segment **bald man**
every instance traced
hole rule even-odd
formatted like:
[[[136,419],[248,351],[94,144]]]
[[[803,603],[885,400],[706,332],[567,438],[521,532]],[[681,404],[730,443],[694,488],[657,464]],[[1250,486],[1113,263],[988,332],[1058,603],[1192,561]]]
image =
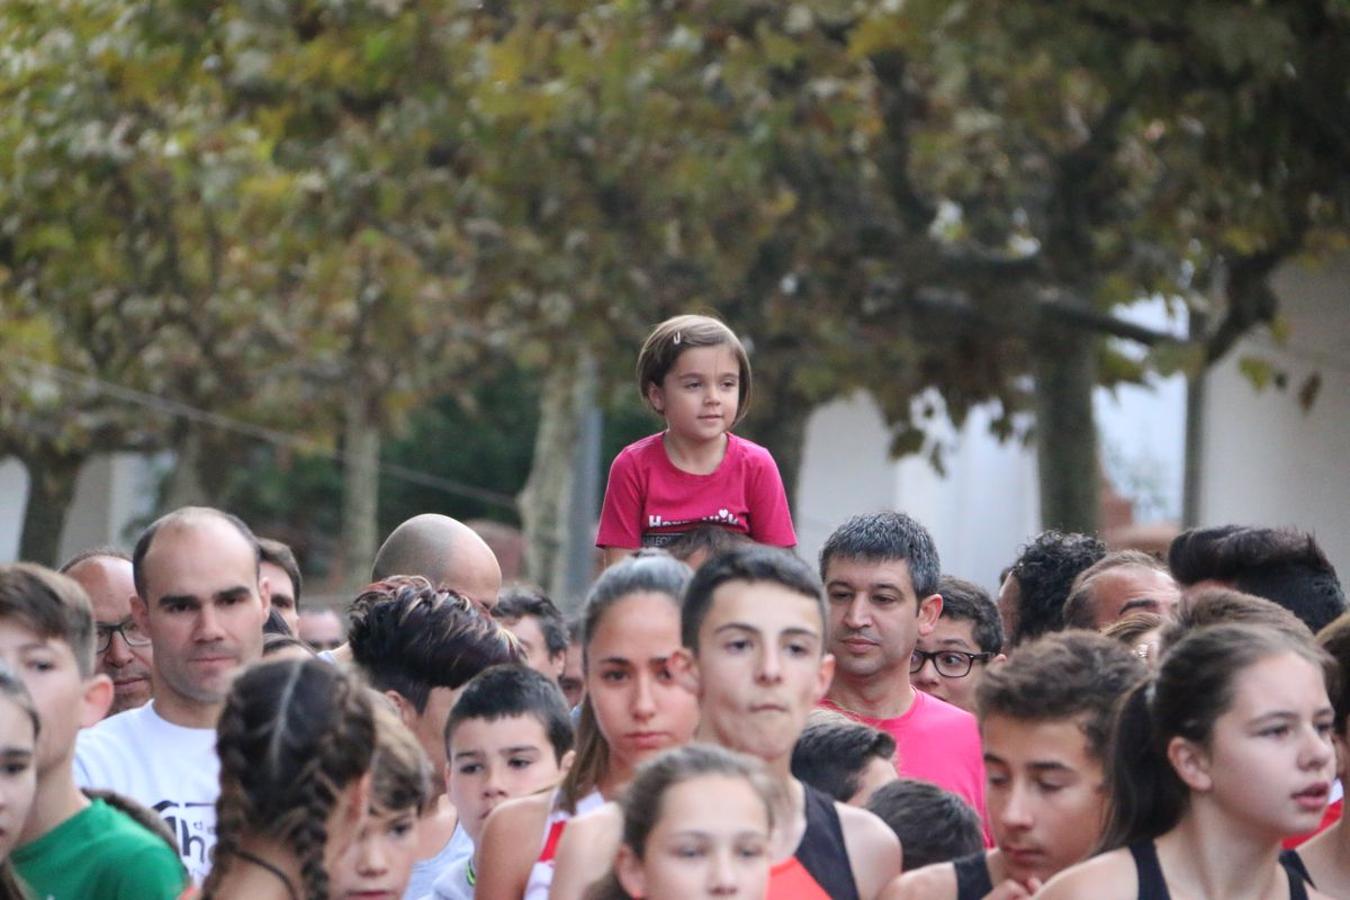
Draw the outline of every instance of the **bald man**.
[[[495,607],[502,582],[501,570],[494,553],[479,535],[462,522],[441,514],[422,514],[403,522],[387,538],[377,553],[372,571],[372,582],[396,575],[421,575],[437,586],[451,589],[490,609]]]
[[[107,716],[144,705],[153,695],[151,676],[153,649],[148,635],[139,629],[131,615],[131,597],[136,594],[131,558],[119,550],[105,548],[83,552],[66,563],[60,571],[79,583],[89,596],[96,625],[96,671],[108,676],[114,684],[114,699]]]

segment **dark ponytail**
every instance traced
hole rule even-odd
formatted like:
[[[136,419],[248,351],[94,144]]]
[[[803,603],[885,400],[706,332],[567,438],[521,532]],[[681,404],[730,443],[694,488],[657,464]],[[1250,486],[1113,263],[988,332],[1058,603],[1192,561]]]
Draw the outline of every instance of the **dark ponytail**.
[[[1110,809],[1099,851],[1116,849],[1141,840],[1150,840],[1172,829],[1184,815],[1190,800],[1189,789],[1177,774],[1168,757],[1168,745],[1176,737],[1207,747],[1216,721],[1232,706],[1237,678],[1252,665],[1271,657],[1292,652],[1321,669],[1330,695],[1333,691],[1336,664],[1307,638],[1287,630],[1258,625],[1228,624],[1194,628],[1164,654],[1156,676],[1130,690],[1119,705],[1114,725],[1108,779],[1111,795]]]

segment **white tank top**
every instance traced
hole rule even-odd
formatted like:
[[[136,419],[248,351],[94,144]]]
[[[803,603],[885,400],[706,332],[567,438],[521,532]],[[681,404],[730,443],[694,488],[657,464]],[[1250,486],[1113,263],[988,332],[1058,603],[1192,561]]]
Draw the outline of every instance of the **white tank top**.
[[[598,791],[594,791],[578,800],[575,814],[570,814],[558,806],[558,795],[555,790],[552,802],[552,809],[546,821],[539,857],[532,867],[522,900],[547,900],[554,872],[554,856],[566,822],[575,816],[581,816],[602,808],[606,802]]]

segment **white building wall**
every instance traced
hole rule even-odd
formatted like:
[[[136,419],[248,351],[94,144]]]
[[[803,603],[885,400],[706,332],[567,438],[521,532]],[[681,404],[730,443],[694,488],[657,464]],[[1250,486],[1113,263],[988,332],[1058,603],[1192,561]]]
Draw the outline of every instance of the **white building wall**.
[[[1203,410],[1205,435],[1199,505],[1200,524],[1213,525],[1228,523],[1290,525],[1314,532],[1345,583],[1350,579],[1350,257],[1342,257],[1332,264],[1321,266],[1286,266],[1274,281],[1290,331],[1284,347],[1259,334],[1246,339],[1209,373]],[[1239,360],[1247,355],[1264,356],[1289,374],[1289,389],[1258,391],[1239,369]],[[1305,413],[1294,395],[1313,370],[1319,372],[1324,382],[1314,407]]]

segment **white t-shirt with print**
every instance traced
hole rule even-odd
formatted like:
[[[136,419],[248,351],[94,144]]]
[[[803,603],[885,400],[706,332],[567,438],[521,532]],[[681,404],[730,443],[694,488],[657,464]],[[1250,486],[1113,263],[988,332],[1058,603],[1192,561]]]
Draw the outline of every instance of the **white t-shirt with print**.
[[[79,786],[113,790],[160,814],[176,838],[184,864],[195,883],[201,884],[209,872],[211,855],[216,839],[216,801],[219,794],[219,762],[216,752],[216,729],[187,728],[170,723],[155,713],[154,702],[114,715],[78,733],[74,771]]]

